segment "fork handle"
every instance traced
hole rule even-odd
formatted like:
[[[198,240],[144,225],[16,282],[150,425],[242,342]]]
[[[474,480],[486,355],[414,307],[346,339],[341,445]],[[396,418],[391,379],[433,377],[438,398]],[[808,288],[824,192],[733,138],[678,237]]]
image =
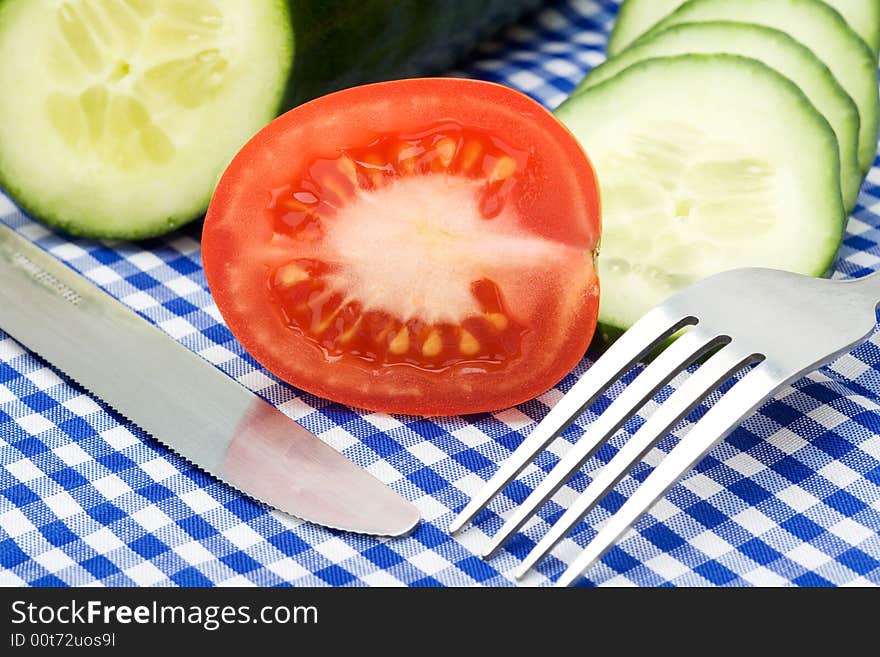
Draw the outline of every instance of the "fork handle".
[[[880,271],[879,271],[857,279],[848,279],[839,282],[849,288],[858,292],[860,296],[868,297],[875,305],[880,305]]]

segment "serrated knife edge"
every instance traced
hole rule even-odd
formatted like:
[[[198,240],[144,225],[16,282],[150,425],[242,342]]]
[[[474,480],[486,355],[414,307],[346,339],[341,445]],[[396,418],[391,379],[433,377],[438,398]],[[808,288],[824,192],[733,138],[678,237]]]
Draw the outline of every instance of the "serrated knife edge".
[[[336,529],[374,535],[399,536],[409,533],[420,521],[416,507],[307,430],[62,263],[0,223],[0,328],[184,459],[254,499],[302,519]]]

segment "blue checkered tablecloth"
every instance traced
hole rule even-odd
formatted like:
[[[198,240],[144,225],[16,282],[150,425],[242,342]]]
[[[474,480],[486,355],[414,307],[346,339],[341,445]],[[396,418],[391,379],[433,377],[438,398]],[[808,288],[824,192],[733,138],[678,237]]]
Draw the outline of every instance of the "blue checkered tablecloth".
[[[0,195],[0,218],[244,385],[270,401],[417,505],[425,520],[410,538],[394,540],[369,538],[324,529],[266,509],[187,464],[0,331],[0,584],[13,586],[112,585],[512,585],[512,569],[640,421],[629,422],[493,561],[478,558],[479,548],[596,416],[588,412],[458,539],[445,531],[453,516],[590,363],[587,358],[558,387],[529,402],[502,412],[464,418],[428,419],[359,412],[301,392],[277,381],[250,358],[226,329],[208,291],[200,261],[198,225],[147,244],[107,243],[70,239],[28,219]],[[720,444],[591,571],[585,583],[613,585],[878,585],[880,575],[880,336],[782,392]],[[600,62],[618,4],[607,0],[556,0],[482,47],[466,68],[453,72],[507,83],[552,108],[559,104],[588,69]],[[551,582],[690,425],[684,421],[525,581],[533,585]],[[880,166],[871,170],[848,228],[836,276],[860,276],[880,267]],[[603,409],[623,388],[617,383],[597,405]]]

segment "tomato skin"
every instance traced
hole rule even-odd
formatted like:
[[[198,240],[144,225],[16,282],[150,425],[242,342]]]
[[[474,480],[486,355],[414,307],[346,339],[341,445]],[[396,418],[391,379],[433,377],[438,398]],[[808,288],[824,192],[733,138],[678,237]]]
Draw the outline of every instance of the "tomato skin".
[[[481,81],[447,78],[428,78],[379,83],[337,92],[302,105],[276,119],[251,139],[235,157],[220,180],[207,213],[203,235],[203,259],[208,282],[225,322],[247,351],[271,372],[304,391],[352,406],[402,414],[439,415],[463,414],[504,409],[533,397],[553,386],[580,361],[596,326],[599,288],[592,263],[600,232],[598,187],[593,169],[574,138],[541,105],[506,87]],[[564,262],[547,263],[547,271],[533,272],[534,307],[543,309],[520,319],[527,328],[518,357],[496,371],[464,363],[436,373],[404,364],[378,367],[354,356],[331,359],[292,330],[277,307],[268,301],[267,281],[284,258],[269,207],[274,191],[307,174],[308,165],[317,159],[336,157],[341,146],[370,144],[383,135],[414,133],[430,124],[444,121],[478,127],[529,153],[529,165],[521,174],[521,191],[514,199],[514,210],[531,235],[567,247],[572,255]]]

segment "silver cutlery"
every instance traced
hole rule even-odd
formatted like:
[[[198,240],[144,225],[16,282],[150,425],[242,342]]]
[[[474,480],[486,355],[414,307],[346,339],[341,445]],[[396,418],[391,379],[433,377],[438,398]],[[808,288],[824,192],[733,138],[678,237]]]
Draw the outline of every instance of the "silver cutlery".
[[[367,534],[398,536],[410,532],[420,520],[417,509],[380,481],[269,404],[27,240],[0,223],[0,327],[27,348],[31,349],[190,462],[247,494],[285,512],[322,525]]]
[[[490,557],[611,437],[664,386],[691,365],[696,367],[671,396],[661,404],[526,556],[515,573],[519,578],[534,566],[593,508],[658,441],[714,391],[738,374],[739,378],[677,444],[617,512],[613,514],[557,581],[557,586],[570,586],[628,531],[630,527],[717,444],[773,394],[799,377],[849,351],[873,333],[880,294],[880,273],[848,282],[818,279],[780,271],[754,268],[722,272],[688,287],[652,309],[617,340],[554,407],[449,526],[451,534],[460,530],[628,369],[676,336],[644,369],[596,420],[490,540],[482,555]]]

